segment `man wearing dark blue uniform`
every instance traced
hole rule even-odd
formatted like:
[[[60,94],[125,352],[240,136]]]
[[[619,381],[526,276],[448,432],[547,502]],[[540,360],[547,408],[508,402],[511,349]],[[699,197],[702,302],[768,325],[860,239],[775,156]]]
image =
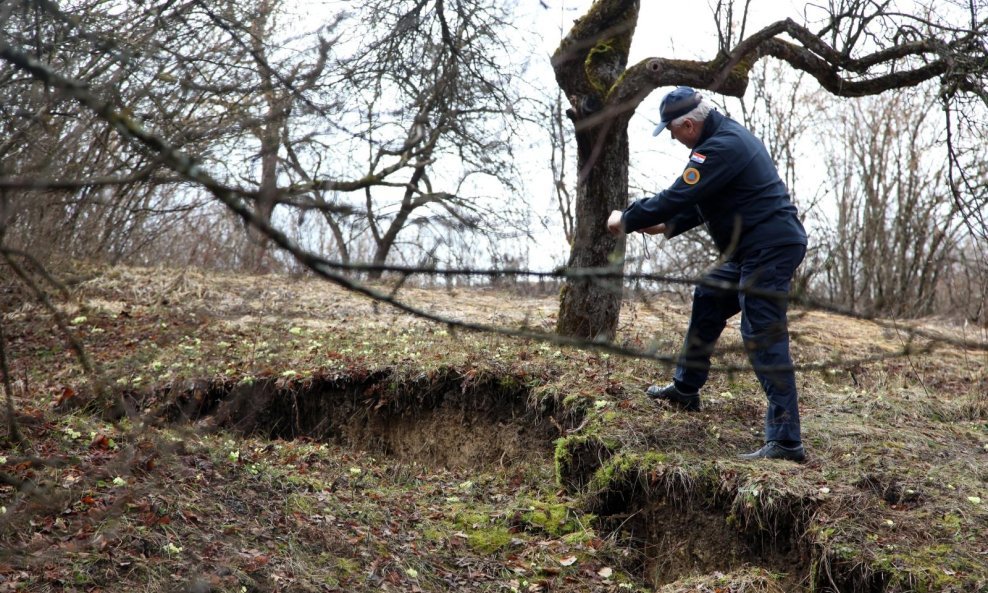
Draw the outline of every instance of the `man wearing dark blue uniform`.
[[[769,401],[765,421],[765,445],[757,451],[740,456],[747,459],[771,458],[804,461],[805,454],[801,439],[795,376],[790,354],[786,315],[787,295],[794,270],[801,262],[806,252],[806,234],[786,188],[763,144],[740,124],[718,112],[692,88],[678,87],[661,100],[660,121],[653,136],[668,128],[672,137],[692,150],[686,168],[671,187],[651,197],[636,201],[623,211],[613,211],[607,223],[611,233],[645,232],[673,237],[704,223],[720,252],[722,264],[711,271],[695,289],[690,323],[672,384],[662,387],[653,384],[646,392],[653,399],[666,401],[691,411],[700,409],[700,390],[707,380],[713,348],[729,318],[741,312],[741,333],[749,358]]]

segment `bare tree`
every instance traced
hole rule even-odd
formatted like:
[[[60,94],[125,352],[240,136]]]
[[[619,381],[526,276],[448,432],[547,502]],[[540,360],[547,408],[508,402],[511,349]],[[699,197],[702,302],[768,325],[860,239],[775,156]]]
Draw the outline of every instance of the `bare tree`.
[[[988,242],[979,236],[969,234],[958,242],[957,246],[951,252],[952,256],[946,264],[937,287],[937,298],[935,312],[968,323],[972,323],[981,328],[988,328],[988,267],[985,254],[988,253]]]
[[[511,65],[503,58],[512,54],[504,41],[508,15],[504,3],[472,1],[455,3],[379,0],[365,4],[356,17],[363,25],[354,58],[344,65],[344,82],[352,91],[350,102],[356,106],[358,135],[350,145],[367,155],[365,169],[349,173],[361,177],[360,200],[350,199],[351,214],[339,213],[327,217],[343,254],[349,250],[342,243],[342,227],[349,224],[366,231],[373,241],[372,264],[382,265],[391,257],[402,235],[406,246],[414,248],[405,257],[430,259],[450,233],[465,232],[496,235],[512,229],[522,230],[521,202],[514,199],[517,175],[510,155],[511,137],[519,116],[511,89]],[[498,195],[485,198],[491,186]],[[346,204],[345,195],[335,198]]]
[[[791,69],[777,59],[759,61],[752,69],[750,75],[750,91],[742,101],[740,119],[765,145],[790,193],[791,198],[812,235],[804,264],[797,269],[793,284],[793,293],[804,294],[811,280],[816,274],[822,249],[815,239],[816,233],[811,221],[821,219],[826,208],[826,184],[820,184],[816,178],[823,151],[819,138],[830,131],[824,116],[829,97],[805,83],[808,76],[805,72]]]
[[[984,325],[988,317],[988,230],[988,185],[984,182],[988,174],[988,152],[984,140],[988,133],[988,100],[984,93],[961,93],[957,85],[948,85],[941,88],[941,98],[946,118],[946,143],[949,156],[947,174],[951,195],[962,216],[969,237],[958,246],[955,260],[951,264],[951,273],[941,290],[941,300],[950,311],[963,314],[965,318]],[[971,19],[977,19],[977,12],[971,4]],[[981,295],[980,299],[968,299],[965,295]],[[982,39],[983,54],[985,43]]]
[[[857,100],[840,113],[835,142],[825,140],[829,176],[825,184],[833,188],[833,201],[837,204],[836,218],[823,227],[828,245],[823,280],[830,301],[861,313],[906,316],[926,315],[932,312],[938,285],[962,229],[962,217],[950,193],[945,175],[947,156],[937,113],[930,110],[931,96],[928,87]]]
[[[568,137],[565,126],[563,97],[560,90],[549,108],[550,113],[547,119],[550,125],[550,166],[553,177],[553,186],[564,235],[569,246],[573,244],[576,221],[574,209],[575,205],[575,197],[567,179],[568,146]]]
[[[35,77],[17,76],[17,70],[6,68],[0,76],[0,92],[6,117],[1,119],[5,141],[0,142],[0,155],[4,164],[2,184],[8,191],[10,217],[6,244],[30,249],[38,257],[93,257],[116,261],[135,257],[186,215],[201,208],[206,201],[161,164],[159,156],[129,142],[101,123],[94,113],[76,108],[75,102]],[[87,88],[106,97],[129,118],[120,125],[151,124],[173,139],[175,145],[208,160],[210,147],[230,132],[225,112],[204,105],[217,89],[206,84],[221,84],[223,68],[217,56],[227,56],[231,48],[194,3],[169,4],[150,10],[131,6],[109,7],[103,3],[76,3],[68,11],[44,2],[31,5],[6,4],[0,18],[5,28],[1,41],[11,52],[17,47],[79,78]],[[185,77],[188,70],[199,73],[196,81]]]
[[[209,2],[198,3],[216,25],[228,33],[233,47],[242,49],[249,62],[243,65],[246,80],[239,83],[240,89],[235,94],[239,99],[237,124],[253,138],[257,151],[249,161],[257,165],[244,173],[256,192],[256,209],[260,217],[270,222],[281,192],[279,181],[286,167],[281,164],[302,150],[298,145],[308,141],[304,131],[301,139],[293,137],[293,128],[304,123],[292,116],[295,111],[326,113],[336,105],[317,104],[316,91],[321,91],[329,52],[329,42],[318,33],[301,43],[301,51],[277,52],[285,34],[280,20],[287,17],[284,3],[279,0],[256,0],[250,3],[231,3],[223,12],[217,12]],[[246,263],[247,267],[256,271],[266,270],[267,239],[254,234],[255,244],[250,250]],[[232,106],[229,97],[216,97]]]
[[[806,72],[832,95],[852,97],[876,94],[937,79],[964,97],[982,90],[983,66],[980,61],[986,24],[973,3],[960,25],[946,21],[951,14],[933,14],[930,10],[908,14],[895,10],[889,1],[843,0],[831,4],[814,29],[789,19],[778,21],[744,38],[723,32],[716,56],[711,61],[691,61],[652,57],[627,67],[628,52],[638,17],[638,0],[597,0],[586,14],[576,22],[555,53],[553,61],[557,81],[570,101],[569,117],[573,120],[578,149],[577,226],[569,266],[594,268],[612,265],[615,253],[623,252],[623,240],[609,237],[603,224],[610,210],[623,208],[627,201],[628,140],[626,131],[630,114],[658,86],[684,84],[740,98],[746,91],[751,67],[764,56],[780,59],[795,69]],[[612,337],[617,325],[621,292],[600,282],[570,283],[562,294],[557,331],[567,335]],[[730,22],[746,20],[729,13]]]

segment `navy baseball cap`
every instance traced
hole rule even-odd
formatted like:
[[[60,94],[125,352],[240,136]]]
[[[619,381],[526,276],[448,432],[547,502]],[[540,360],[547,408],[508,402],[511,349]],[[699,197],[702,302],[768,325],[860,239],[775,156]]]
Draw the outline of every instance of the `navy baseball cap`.
[[[653,132],[653,136],[659,135],[668,125],[672,121],[687,114],[700,104],[702,97],[697,91],[690,87],[684,86],[680,86],[667,94],[662,100],[660,106],[660,122]]]

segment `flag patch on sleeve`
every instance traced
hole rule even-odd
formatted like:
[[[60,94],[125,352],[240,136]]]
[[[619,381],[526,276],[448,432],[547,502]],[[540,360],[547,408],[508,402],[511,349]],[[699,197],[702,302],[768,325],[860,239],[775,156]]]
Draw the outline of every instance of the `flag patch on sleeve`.
[[[706,156],[702,154],[694,151],[691,155],[690,160],[699,164],[703,164],[706,160]]]

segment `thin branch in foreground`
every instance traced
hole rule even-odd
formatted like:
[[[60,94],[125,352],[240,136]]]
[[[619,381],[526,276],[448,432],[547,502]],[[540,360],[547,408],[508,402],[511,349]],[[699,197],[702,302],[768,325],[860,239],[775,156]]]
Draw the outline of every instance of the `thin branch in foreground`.
[[[109,176],[80,179],[55,179],[4,177],[0,179],[0,189],[43,190],[75,190],[89,187],[102,186],[128,185],[137,182],[143,182],[158,185],[172,184],[184,181],[184,179],[175,177],[165,178],[149,177],[148,173],[141,172],[125,177]]]
[[[102,375],[93,364],[82,344],[71,330],[64,314],[51,300],[48,295],[34,280],[27,271],[14,259],[11,250],[0,248],[0,257],[34,296],[37,301],[50,313],[80,365],[88,376],[94,377],[94,391],[97,401],[102,401],[106,393],[105,382]],[[122,398],[118,397],[114,405],[118,408],[117,412],[123,414],[126,409]]]

